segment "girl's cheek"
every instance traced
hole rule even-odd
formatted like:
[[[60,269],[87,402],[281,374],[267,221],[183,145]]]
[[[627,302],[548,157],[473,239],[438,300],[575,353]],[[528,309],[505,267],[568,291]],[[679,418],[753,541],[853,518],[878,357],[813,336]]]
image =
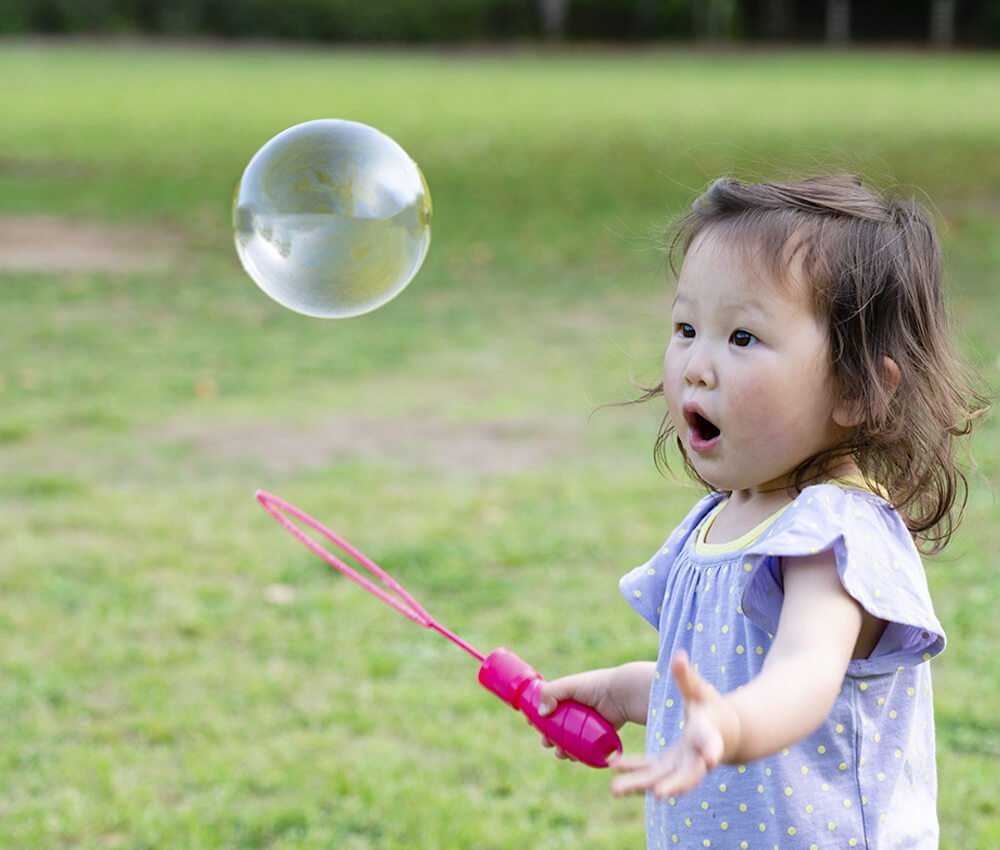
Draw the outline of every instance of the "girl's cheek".
[[[675,340],[672,339],[665,352],[663,362],[663,368],[664,380],[683,383],[683,378],[686,354],[682,348],[675,349]]]
[[[754,410],[758,410],[768,406],[768,401],[781,394],[780,387],[782,381],[781,377],[769,378],[766,374],[759,377],[743,375],[740,380],[730,382],[731,396],[734,403],[742,408],[748,415]]]
[[[668,355],[664,358],[663,374],[664,394],[669,399],[672,393],[676,393],[678,376],[678,371],[676,361]]]

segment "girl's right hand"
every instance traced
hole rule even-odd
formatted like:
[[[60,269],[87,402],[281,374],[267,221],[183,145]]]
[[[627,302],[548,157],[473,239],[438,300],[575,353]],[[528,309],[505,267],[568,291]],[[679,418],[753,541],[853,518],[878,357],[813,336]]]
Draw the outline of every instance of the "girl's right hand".
[[[731,743],[739,737],[739,720],[734,709],[718,691],[694,670],[685,651],[681,649],[671,662],[671,674],[684,700],[684,722],[682,734],[669,750],[655,756],[642,755],[619,758],[611,768],[621,775],[611,784],[614,796],[651,791],[658,800],[690,792],[723,757],[727,740]]]
[[[544,716],[552,712],[560,701],[571,699],[595,709],[618,731],[626,722],[645,724],[648,699],[655,666],[652,662],[634,662],[617,667],[593,670],[564,677],[545,683],[542,688],[538,712]],[[558,758],[572,758],[557,747],[555,753]],[[547,747],[556,746],[550,741],[543,737],[542,744]]]

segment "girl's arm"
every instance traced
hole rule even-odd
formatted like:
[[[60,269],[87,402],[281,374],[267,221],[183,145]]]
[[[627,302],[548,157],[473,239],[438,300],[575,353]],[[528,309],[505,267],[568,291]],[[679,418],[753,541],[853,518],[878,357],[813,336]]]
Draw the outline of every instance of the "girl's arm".
[[[659,799],[692,790],[708,770],[720,763],[740,763],[768,756],[808,736],[820,726],[831,710],[869,615],[846,593],[839,578],[833,553],[783,560],[784,597],[778,628],[760,674],[743,687],[723,696],[695,672],[683,651],[672,661],[671,670],[685,701],[685,726],[680,742],[659,757],[620,757],[612,768],[623,774],[615,779],[611,790],[618,795],[651,790]],[[858,646],[865,654],[871,648]]]

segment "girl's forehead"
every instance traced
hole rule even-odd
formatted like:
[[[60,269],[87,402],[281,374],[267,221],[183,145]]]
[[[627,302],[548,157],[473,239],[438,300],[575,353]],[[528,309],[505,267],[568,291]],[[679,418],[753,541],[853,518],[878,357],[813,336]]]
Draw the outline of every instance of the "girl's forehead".
[[[709,281],[716,287],[731,291],[735,295],[744,294],[755,297],[775,297],[796,300],[812,297],[803,266],[802,241],[792,237],[774,245],[750,233],[709,228],[696,235],[686,251],[678,279],[677,293],[699,288]]]

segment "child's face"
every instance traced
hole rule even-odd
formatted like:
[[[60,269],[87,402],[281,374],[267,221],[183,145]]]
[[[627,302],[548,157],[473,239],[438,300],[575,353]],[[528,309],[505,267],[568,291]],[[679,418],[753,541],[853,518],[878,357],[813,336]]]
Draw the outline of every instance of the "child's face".
[[[690,461],[699,475],[716,489],[738,491],[770,490],[788,484],[788,477],[802,461],[840,441],[843,431],[834,419],[838,414],[827,332],[815,316],[808,288],[791,264],[789,281],[774,281],[763,263],[747,261],[748,254],[725,238],[708,232],[699,235],[688,251],[681,270],[672,314],[673,332],[664,360],[664,391],[671,419]]]

